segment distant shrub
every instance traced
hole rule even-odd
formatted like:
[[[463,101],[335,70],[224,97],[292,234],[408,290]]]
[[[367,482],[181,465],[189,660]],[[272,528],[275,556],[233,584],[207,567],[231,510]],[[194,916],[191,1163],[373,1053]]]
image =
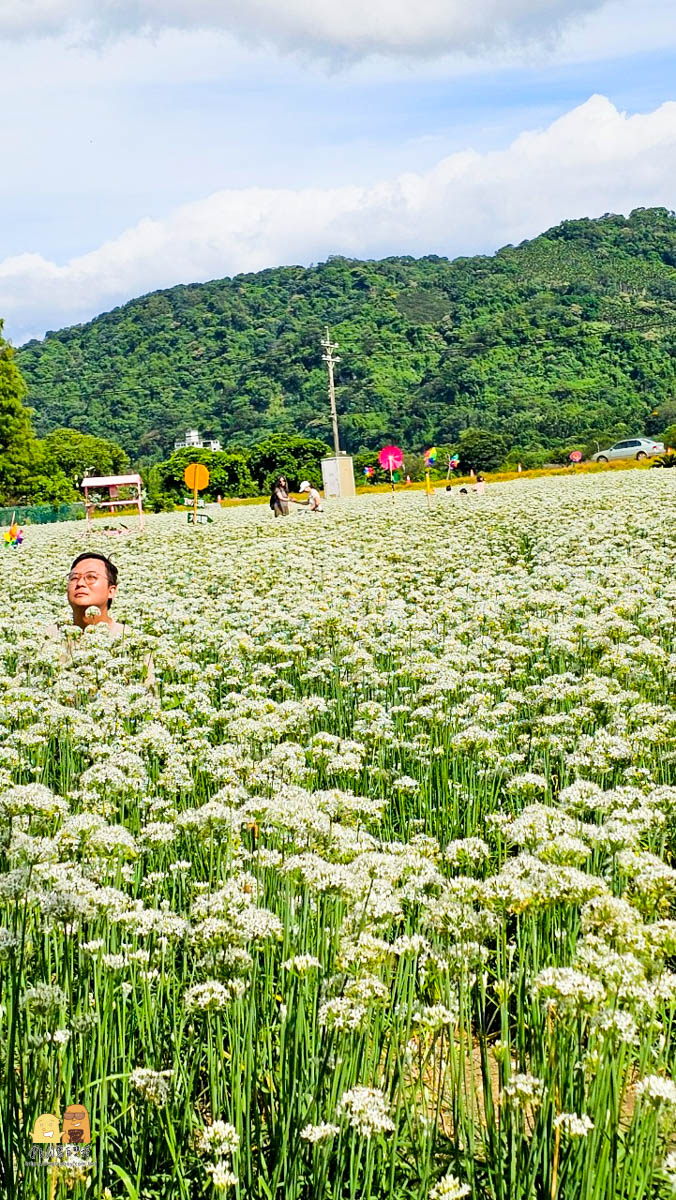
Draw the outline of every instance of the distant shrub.
[[[467,473],[472,470],[476,472],[487,472],[497,470],[504,461],[507,454],[507,443],[502,436],[482,429],[470,427],[464,430],[460,436],[458,447],[458,454],[461,473]]]

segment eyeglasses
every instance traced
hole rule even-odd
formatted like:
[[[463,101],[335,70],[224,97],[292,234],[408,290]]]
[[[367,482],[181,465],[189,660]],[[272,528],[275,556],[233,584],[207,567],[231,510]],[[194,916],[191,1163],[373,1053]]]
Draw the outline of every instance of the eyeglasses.
[[[98,581],[104,579],[104,576],[94,572],[88,572],[81,574],[75,572],[71,572],[66,577],[66,583],[75,583],[82,580],[89,586],[93,585]]]

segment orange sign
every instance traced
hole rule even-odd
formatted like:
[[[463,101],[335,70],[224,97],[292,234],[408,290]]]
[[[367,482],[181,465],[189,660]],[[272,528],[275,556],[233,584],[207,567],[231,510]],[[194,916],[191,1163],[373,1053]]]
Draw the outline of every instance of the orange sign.
[[[210,477],[207,467],[200,463],[191,463],[185,468],[184,475],[184,481],[189,488],[198,491],[205,489],[208,485]]]

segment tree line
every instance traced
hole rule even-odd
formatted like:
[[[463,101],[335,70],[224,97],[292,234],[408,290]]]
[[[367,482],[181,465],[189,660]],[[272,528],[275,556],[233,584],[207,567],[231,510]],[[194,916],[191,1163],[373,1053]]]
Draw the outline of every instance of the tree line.
[[[81,483],[84,476],[108,476],[128,473],[132,468],[129,455],[114,441],[67,428],[59,428],[38,439],[33,427],[31,410],[24,403],[27,389],[17,365],[16,353],[1,336],[2,326],[0,321],[0,506],[46,502],[54,504],[68,503],[82,498]],[[211,499],[221,496],[253,497],[269,491],[275,478],[281,473],[286,475],[292,488],[297,488],[304,478],[321,487],[321,458],[331,453],[329,446],[319,439],[284,434],[271,436],[254,445],[220,452],[198,449],[187,449],[174,452],[167,460],[144,469],[148,508],[158,510],[170,508],[186,494],[183,473],[189,462],[204,462],[210,470],[210,482],[204,496]]]

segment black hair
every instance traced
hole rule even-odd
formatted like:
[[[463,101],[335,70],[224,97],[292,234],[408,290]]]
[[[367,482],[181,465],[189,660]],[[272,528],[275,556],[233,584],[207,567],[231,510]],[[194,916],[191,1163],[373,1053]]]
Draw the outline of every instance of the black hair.
[[[96,552],[83,552],[71,563],[70,572],[80,562],[87,559],[95,559],[103,562],[105,566],[109,585],[113,586],[117,586],[118,578],[118,568],[110,559],[103,555]],[[112,606],[112,599],[109,598],[107,604],[108,611]]]

